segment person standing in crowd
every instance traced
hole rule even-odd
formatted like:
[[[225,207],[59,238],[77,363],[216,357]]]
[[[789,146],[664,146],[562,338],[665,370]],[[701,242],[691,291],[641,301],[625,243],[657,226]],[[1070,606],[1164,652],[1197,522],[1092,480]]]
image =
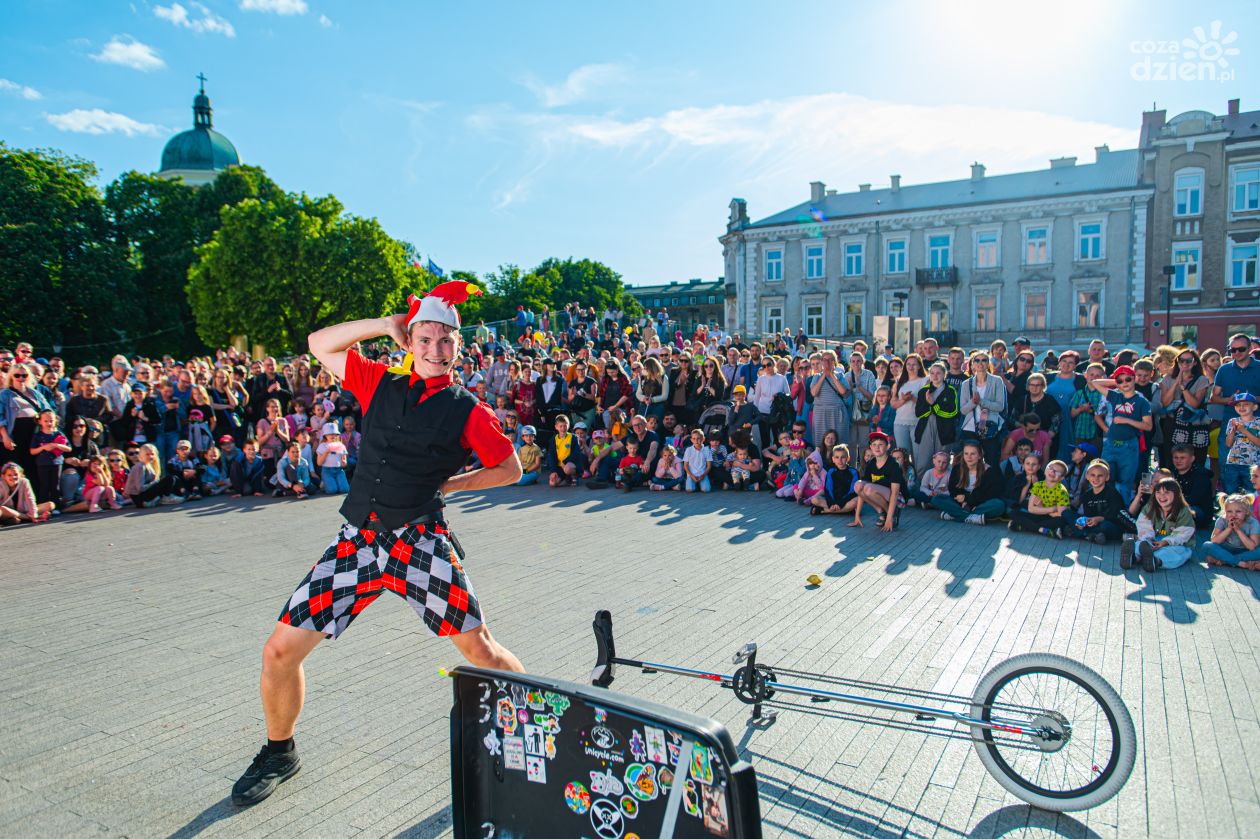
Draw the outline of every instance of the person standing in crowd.
[[[1171,470],[1181,489],[1183,497],[1190,509],[1197,529],[1207,529],[1215,519],[1216,499],[1211,471],[1195,463],[1193,449],[1188,446],[1174,446],[1171,456]]]
[[[645,416],[654,416],[659,420],[664,416],[667,401],[670,397],[670,384],[667,379],[665,369],[656,357],[647,357],[642,364],[642,374],[638,379],[636,389],[637,411]]]
[[[116,420],[121,419],[131,398],[129,379],[133,369],[125,356],[115,355],[111,362],[111,376],[100,383],[99,393],[107,399],[110,413]],[[125,429],[115,424],[107,424],[110,429],[112,441],[115,446],[123,445],[131,439],[126,434]]]
[[[1260,463],[1260,419],[1257,415],[1257,397],[1251,392],[1244,391],[1235,393],[1230,402],[1236,416],[1227,421],[1223,435],[1227,454],[1220,473],[1227,494],[1245,492],[1252,468]]]
[[[550,429],[554,429],[555,419],[565,411],[565,383],[563,377],[558,374],[556,360],[548,356],[542,359],[542,375],[534,382],[535,396],[534,401],[535,409],[543,428],[549,430],[543,441],[545,445],[550,442]]]
[[[1060,417],[1053,452],[1055,457],[1065,460],[1069,457],[1072,447],[1076,441],[1074,434],[1074,425],[1071,421],[1070,407],[1074,396],[1086,387],[1086,378],[1076,372],[1078,356],[1074,351],[1066,350],[1057,359],[1058,372],[1047,382],[1046,392],[1057,404]]]
[[[897,447],[912,450],[914,431],[918,421],[916,410],[918,392],[927,380],[927,375],[921,357],[911,352],[906,358],[902,369],[894,385],[892,404],[896,411],[894,423],[894,435]],[[924,468],[925,463],[919,463],[920,468]]]
[[[1007,395],[1004,381],[992,373],[989,356],[983,352],[975,352],[970,361],[970,377],[963,383],[959,396],[962,438],[979,441],[984,454],[984,460],[996,470],[1001,456],[1001,439],[1007,402]]]
[[[266,407],[268,400],[276,400],[282,416],[287,410],[292,394],[284,377],[277,373],[276,359],[269,356],[262,360],[262,372],[252,378],[247,387],[249,406],[251,410],[250,421],[252,425],[267,416]]]
[[[863,353],[855,350],[849,357],[849,367],[845,374],[845,383],[849,391],[849,404],[850,428],[848,442],[852,452],[857,453],[861,451],[860,444],[866,441],[871,429],[870,416],[874,401],[874,393],[878,386],[875,374],[866,367],[866,360]]]
[[[928,371],[928,379],[917,393],[915,412],[917,419],[913,440],[914,462],[921,464],[930,463],[932,455],[939,450],[951,451],[956,441],[956,419],[958,412],[958,393],[945,381],[946,365],[938,361],[932,364]]]
[[[578,421],[585,422],[589,428],[594,426],[599,395],[599,382],[588,373],[589,367],[584,361],[579,360],[572,365],[573,375],[565,390],[564,399],[568,409]]]
[[[278,399],[270,398],[265,403],[266,416],[258,421],[255,435],[259,454],[264,463],[268,478],[274,475],[276,467],[287,449],[291,437],[289,425],[281,414],[281,404]]]
[[[59,430],[56,412],[50,408],[42,409],[37,418],[38,428],[31,437],[30,446],[30,454],[35,466],[35,490],[38,503],[51,502],[55,510],[61,505],[60,480],[65,454],[71,450],[68,440]]]
[[[69,507],[79,502],[82,498],[84,480],[90,463],[101,453],[87,432],[86,420],[80,417],[68,423],[70,449],[64,457],[60,491],[63,504]],[[122,453],[116,450],[109,457],[116,457],[121,461]]]
[[[612,409],[629,410],[633,397],[632,386],[619,360],[611,357],[605,364],[603,378],[599,381],[598,408],[605,428],[611,428],[611,420],[610,413]]]
[[[1116,364],[1109,360],[1105,342],[1100,339],[1093,339],[1087,347],[1087,359],[1078,361],[1076,373],[1084,374],[1090,364],[1097,364],[1102,367],[1104,376],[1110,377],[1114,371]]]
[[[1118,490],[1126,503],[1132,498],[1139,468],[1139,436],[1152,430],[1151,404],[1136,389],[1136,374],[1133,367],[1122,365],[1116,368],[1113,379],[1096,379],[1092,384],[1107,402],[1111,421],[1104,436],[1103,447],[1103,458],[1109,465]]]
[[[22,476],[37,474],[35,459],[31,452],[31,441],[38,428],[37,418],[43,410],[52,410],[51,403],[33,386],[31,365],[16,361],[11,366],[8,377],[8,386],[0,392],[0,447],[0,456],[9,457],[21,467]],[[95,397],[93,384],[93,398],[103,403],[103,398]]]
[[[814,403],[811,420],[812,440],[822,443],[827,431],[833,431],[843,440],[848,440],[850,432],[850,415],[849,411],[850,389],[845,380],[837,372],[837,357],[833,351],[825,350],[821,355],[819,372],[810,388]]]

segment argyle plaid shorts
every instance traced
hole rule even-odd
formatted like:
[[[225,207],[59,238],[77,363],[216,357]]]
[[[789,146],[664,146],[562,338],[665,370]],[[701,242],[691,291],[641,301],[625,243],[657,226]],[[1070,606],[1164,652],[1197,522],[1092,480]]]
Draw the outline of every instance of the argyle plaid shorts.
[[[323,632],[336,639],[360,613],[385,590],[393,591],[408,602],[435,636],[448,636],[470,631],[483,624],[478,600],[447,537],[448,530],[439,525],[405,525],[395,530],[381,533],[347,524],[293,593],[278,620],[285,624]]]

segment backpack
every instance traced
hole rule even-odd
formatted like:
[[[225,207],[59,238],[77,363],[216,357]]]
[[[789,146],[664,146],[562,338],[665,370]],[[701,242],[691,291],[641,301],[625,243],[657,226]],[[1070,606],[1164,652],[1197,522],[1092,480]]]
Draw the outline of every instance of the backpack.
[[[778,393],[773,398],[770,413],[770,422],[773,427],[780,428],[791,423],[795,417],[795,408],[790,396],[785,393]]]

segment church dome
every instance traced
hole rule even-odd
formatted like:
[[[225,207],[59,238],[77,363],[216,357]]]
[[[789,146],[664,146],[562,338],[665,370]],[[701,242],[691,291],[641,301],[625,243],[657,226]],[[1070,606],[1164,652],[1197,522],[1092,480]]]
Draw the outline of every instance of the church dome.
[[[240,158],[230,139],[212,128],[212,110],[209,98],[205,93],[203,84],[193,102],[194,120],[193,128],[176,135],[169,140],[162,153],[160,175],[183,177],[185,181],[201,183],[211,181],[217,172],[240,163]]]

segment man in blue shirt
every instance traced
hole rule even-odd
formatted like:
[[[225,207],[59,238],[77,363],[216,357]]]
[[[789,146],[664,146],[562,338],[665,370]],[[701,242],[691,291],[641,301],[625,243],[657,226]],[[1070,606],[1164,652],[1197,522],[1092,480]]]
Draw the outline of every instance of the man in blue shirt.
[[[1111,468],[1116,487],[1127,504],[1133,496],[1139,465],[1140,435],[1152,429],[1151,405],[1147,399],[1136,391],[1136,372],[1127,364],[1116,368],[1113,379],[1096,379],[1092,384],[1110,405],[1113,418],[1105,434],[1103,444],[1103,458]]]
[[[1239,333],[1230,336],[1228,350],[1231,360],[1224,363],[1217,371],[1210,402],[1225,406],[1222,424],[1222,432],[1218,441],[1219,459],[1223,464],[1229,454],[1223,430],[1237,414],[1232,403],[1233,395],[1240,392],[1260,393],[1260,364],[1250,355],[1251,341],[1245,334]]]

